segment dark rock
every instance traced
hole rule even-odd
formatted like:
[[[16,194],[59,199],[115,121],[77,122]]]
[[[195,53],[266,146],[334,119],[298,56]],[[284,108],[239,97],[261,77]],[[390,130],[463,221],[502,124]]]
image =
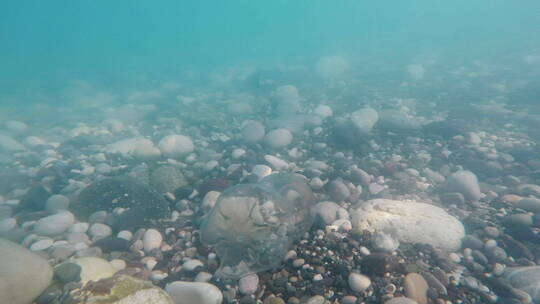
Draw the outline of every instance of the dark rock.
[[[463,135],[467,133],[470,129],[467,122],[463,120],[455,119],[448,119],[446,120],[429,123],[423,126],[422,129],[423,132],[440,136],[444,138],[449,139],[457,135]]]
[[[129,251],[130,246],[131,244],[128,240],[121,238],[113,236],[107,236],[109,237],[102,238],[92,243],[92,246],[101,248],[102,252],[105,253],[109,253],[113,251],[117,251],[122,252]]]
[[[534,256],[530,250],[524,245],[520,242],[516,241],[514,238],[507,234],[502,234],[501,236],[503,243],[505,246],[507,252],[512,256],[516,258],[525,258],[529,260],[533,260]]]
[[[36,304],[44,304],[53,303],[53,301],[57,300],[62,296],[63,292],[61,288],[58,284],[53,284],[44,290],[42,293],[35,301]]]
[[[462,240],[462,247],[465,248],[469,248],[473,249],[480,250],[483,248],[483,242],[475,236],[473,235],[466,235]]]
[[[51,194],[49,192],[44,186],[40,184],[35,184],[37,185],[32,186],[28,192],[22,197],[20,202],[17,207],[18,210],[30,210],[39,211],[45,209],[45,204],[47,200]]]
[[[70,209],[79,217],[85,218],[94,212],[104,210],[110,212],[116,207],[131,208],[138,208],[144,211],[146,218],[157,219],[163,218],[169,216],[169,204],[160,194],[145,184],[140,182],[133,178],[124,176],[104,179],[93,183],[82,191],[74,202],[70,205]]]
[[[199,195],[203,198],[205,194],[210,191],[216,191],[221,192],[227,188],[229,187],[229,183],[226,179],[222,178],[213,178],[202,183],[198,188]]]
[[[476,250],[472,250],[472,256],[476,262],[477,262],[483,265],[483,266],[487,266],[489,263],[489,261],[487,257],[480,251],[475,249]]]
[[[73,282],[77,282],[81,280],[80,279],[81,267],[78,265],[74,263],[67,262],[59,265],[54,268],[55,275],[58,280],[63,283]]]
[[[447,193],[439,195],[440,202],[446,205],[454,204],[459,205],[460,205],[464,204],[465,200],[463,194],[455,192],[456,193]]]
[[[385,273],[393,271],[398,265],[398,258],[394,256],[386,254],[380,253],[375,253],[367,256],[362,259],[361,266],[362,272],[369,274],[373,274],[383,276]]]

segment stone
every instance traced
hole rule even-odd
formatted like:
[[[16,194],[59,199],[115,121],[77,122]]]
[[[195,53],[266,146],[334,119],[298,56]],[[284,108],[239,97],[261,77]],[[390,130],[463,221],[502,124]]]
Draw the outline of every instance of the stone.
[[[158,230],[154,229],[147,229],[144,234],[143,237],[143,248],[145,252],[149,252],[155,249],[157,249],[161,247],[163,240],[163,238],[161,234]]]
[[[204,265],[200,260],[195,259],[191,259],[182,264],[182,270],[187,272],[191,272],[196,270],[196,268],[201,267],[205,266]]]
[[[69,198],[65,196],[60,194],[56,194],[49,197],[46,202],[45,207],[46,210],[51,212],[55,212],[60,210],[64,210],[68,209],[70,203]]]
[[[62,211],[62,212],[55,214],[42,218],[35,223],[33,228],[35,233],[39,235],[46,236],[53,236],[61,234],[68,230],[69,227],[74,224],[75,220],[74,216],[71,212],[67,211]]]
[[[315,222],[321,225],[329,225],[338,219],[338,214],[340,209],[344,209],[335,203],[330,201],[324,201],[318,203],[311,209],[311,213],[314,218]]]
[[[510,228],[514,228],[529,227],[533,225],[533,217],[531,214],[525,213],[520,213],[516,214],[513,214],[505,216],[501,221],[504,226]]]
[[[292,134],[289,130],[285,129],[275,129],[266,134],[265,138],[265,142],[268,146],[272,148],[277,149],[283,148],[287,146],[292,142],[293,138]]]
[[[470,201],[477,201],[483,197],[483,195],[481,192],[477,177],[473,172],[465,170],[461,170],[454,173],[447,177],[445,187],[447,191],[452,192],[458,192],[464,195],[465,198]]]
[[[66,263],[73,263],[79,266],[81,270],[80,273],[80,281],[83,285],[90,281],[97,281],[101,279],[110,277],[114,275],[117,271],[108,261],[101,258],[95,257],[82,257],[67,261],[57,266],[58,267]]]
[[[3,134],[0,134],[0,151],[7,152],[16,152],[23,151],[26,149],[23,145],[13,138]]]
[[[167,292],[147,281],[125,275],[117,275],[112,277],[101,279],[95,282],[88,283],[81,288],[72,293],[72,299],[71,303],[76,304],[174,304],[174,302]]]
[[[412,273],[407,274],[405,278],[403,283],[406,296],[410,298],[415,300],[419,304],[428,304],[427,292],[429,287],[426,281],[420,274],[412,272]]]
[[[378,122],[379,116],[376,110],[369,108],[363,108],[352,113],[350,118],[355,127],[363,134],[369,134],[374,125]]]
[[[193,143],[190,137],[182,135],[173,134],[166,136],[159,141],[158,146],[162,153],[164,155],[168,157],[175,158],[181,157],[194,151],[194,147]]]
[[[378,112],[379,118],[377,123],[377,127],[383,130],[392,132],[400,134],[417,130],[421,129],[421,124],[416,118],[409,115],[407,113],[396,110],[390,109],[386,109]]]
[[[54,268],[54,271],[56,278],[65,284],[71,282],[79,282],[81,279],[80,275],[81,273],[81,267],[75,263],[66,262],[59,265]]]
[[[17,224],[17,220],[14,218],[7,218],[3,219],[0,219],[0,235],[1,235],[8,232],[13,229],[16,228]]]
[[[32,251],[40,251],[45,250],[49,248],[53,245],[53,240],[48,238],[47,238],[36,241],[32,244],[29,249]]]
[[[96,211],[105,211],[112,212],[114,208],[121,207],[130,209],[115,217],[114,227],[122,226],[122,229],[133,228],[138,228],[145,225],[151,219],[161,219],[170,216],[169,211],[169,204],[160,193],[154,190],[146,184],[140,182],[134,178],[125,176],[118,176],[97,181],[91,184],[81,191],[76,199],[70,204],[70,208],[79,218],[86,218]],[[119,226],[117,222],[123,223]]]
[[[371,177],[368,173],[363,170],[359,168],[352,168],[350,172],[350,178],[353,182],[362,184],[362,185],[366,186],[370,184],[371,182]]]
[[[331,117],[333,114],[332,108],[327,105],[321,104],[317,106],[313,111],[314,114],[324,119],[325,118]]]
[[[241,135],[243,140],[250,143],[254,143],[259,141],[263,139],[265,135],[265,129],[264,125],[259,122],[250,120],[244,122],[241,129]]]
[[[208,211],[213,208],[217,201],[221,193],[222,192],[214,191],[211,191],[207,192],[203,199],[202,204],[201,203],[203,211]]]
[[[338,180],[334,180],[327,184],[327,189],[328,193],[332,199],[338,202],[344,201],[346,199],[351,196],[351,193],[349,189],[342,181]]]
[[[215,285],[208,283],[179,281],[175,281],[166,285],[165,290],[172,298],[175,304],[221,304],[223,301],[223,296],[220,290]]]
[[[90,227],[88,231],[89,235],[95,240],[106,237],[112,235],[112,229],[108,225],[100,223],[95,223],[90,226]]]
[[[272,170],[269,166],[263,165],[255,165],[252,169],[252,174],[253,174],[260,180],[265,177],[271,174],[272,174]]]
[[[398,261],[397,257],[389,254],[379,253],[374,253],[368,255],[363,258],[361,263],[362,271],[365,271],[366,273],[381,276],[385,275],[385,273],[393,271],[398,265]]]
[[[521,209],[535,213],[540,213],[540,199],[536,198],[523,198],[517,202],[516,207]]]
[[[164,193],[171,192],[169,193],[174,193],[176,189],[189,185],[186,179],[178,167],[170,165],[165,165],[157,168],[153,170],[150,176],[150,182],[151,186],[159,192]]]
[[[44,210],[47,199],[50,195],[49,191],[41,184],[33,185],[20,200],[19,204],[17,205],[17,209],[22,210],[32,210],[39,211]]]
[[[464,204],[465,200],[465,198],[463,194],[456,192],[452,193],[446,193],[439,195],[440,202],[446,205],[452,205],[450,204],[460,205]]]
[[[463,224],[457,219],[447,213],[441,208],[428,204],[412,201],[401,201],[382,199],[375,199],[363,203],[356,209],[351,212],[353,230],[359,233],[365,230],[373,232],[378,231],[382,231],[390,234],[400,242],[429,244],[435,247],[450,251],[457,251],[461,246],[461,240],[465,235],[465,230]]]
[[[355,292],[363,292],[368,289],[371,285],[371,281],[370,278],[364,275],[357,273],[350,273],[348,277],[348,282],[350,289],[354,291]]]
[[[26,304],[31,303],[51,284],[53,276],[53,270],[46,260],[23,247],[10,241],[0,238],[0,298],[2,303],[19,304]]]
[[[254,294],[257,290],[259,282],[259,278],[257,274],[250,274],[248,275],[243,277],[239,280],[238,284],[240,293],[244,294],[245,295],[250,295]]]
[[[540,266],[528,266],[524,267],[508,267],[504,270],[503,277],[507,279],[514,288],[520,289],[528,293],[532,298],[536,302],[540,301]]]
[[[93,242],[92,245],[94,247],[99,247],[102,251],[104,253],[109,253],[114,251],[121,252],[125,252],[129,251],[131,243],[127,240],[123,238],[112,236],[108,236],[99,239]]]
[[[136,158],[142,160],[149,160],[158,158],[161,156],[161,152],[154,144],[151,140],[145,138],[139,137],[135,137],[121,140],[107,145],[104,152],[111,154],[119,154],[126,158]]]

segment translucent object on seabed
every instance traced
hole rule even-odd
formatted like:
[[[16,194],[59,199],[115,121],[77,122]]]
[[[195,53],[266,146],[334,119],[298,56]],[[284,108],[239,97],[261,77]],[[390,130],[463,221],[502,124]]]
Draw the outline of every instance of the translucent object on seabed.
[[[269,175],[256,184],[242,184],[229,188],[222,193],[214,207],[203,221],[201,228],[201,239],[203,243],[214,246],[221,261],[220,267],[216,273],[218,277],[236,279],[248,274],[267,270],[280,264],[293,241],[298,240],[311,226],[312,222],[310,208],[315,200],[310,188],[302,177],[293,174],[282,173]]]

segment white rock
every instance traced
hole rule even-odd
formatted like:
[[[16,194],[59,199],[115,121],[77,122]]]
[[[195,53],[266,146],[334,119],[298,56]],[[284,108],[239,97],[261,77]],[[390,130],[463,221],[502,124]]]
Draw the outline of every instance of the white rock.
[[[272,155],[265,155],[264,158],[275,170],[280,171],[286,170],[289,168],[289,164],[285,161],[279,158]]]
[[[335,55],[336,56],[329,56],[319,59],[316,65],[316,71],[319,76],[323,78],[329,79],[333,79],[337,78],[341,76],[350,68],[350,64],[343,57]]]
[[[272,174],[272,170],[269,166],[263,165],[255,165],[252,169],[252,174],[253,174],[257,176],[259,180],[271,174]]]
[[[207,192],[203,199],[202,204],[202,206],[203,210],[207,211],[213,208],[217,201],[221,193],[217,191],[210,191],[208,192]]]
[[[243,139],[248,142],[257,142],[263,139],[265,135],[265,129],[264,125],[259,122],[250,120],[251,121],[246,121],[244,122],[241,130],[241,134]]]
[[[42,139],[38,137],[34,136],[29,136],[27,137],[26,137],[24,142],[25,142],[26,145],[33,147],[41,145],[43,145],[46,143],[45,140]]]
[[[329,106],[325,105],[320,105],[316,107],[314,111],[314,114],[324,119],[325,118],[330,117],[333,115],[333,111],[332,110]]]
[[[148,252],[154,249],[160,248],[162,244],[163,240],[163,238],[161,234],[158,230],[154,229],[150,229],[146,230],[143,236],[143,248],[145,252]]]
[[[48,238],[46,239],[42,239],[35,242],[30,246],[30,250],[33,251],[39,251],[44,250],[50,248],[53,244],[53,240]]]
[[[378,113],[374,109],[368,108],[364,108],[351,113],[351,119],[352,123],[356,126],[359,131],[365,134],[369,133],[373,127],[377,122],[379,118]]]
[[[53,277],[53,271],[47,260],[39,256],[25,248],[7,240],[0,238],[0,302],[8,304],[22,304],[33,303],[36,298],[50,285]]]
[[[454,173],[447,177],[446,182],[446,190],[450,192],[458,192],[464,195],[467,200],[473,201],[477,201],[483,197],[480,188],[476,175],[470,171],[465,170],[461,170]]]
[[[208,283],[194,282],[175,281],[168,284],[165,288],[173,300],[175,304],[221,304],[223,300],[223,296],[220,290],[214,285]]]
[[[133,236],[132,232],[128,230],[121,230],[123,231],[118,232],[117,236],[118,238],[122,238],[126,240],[131,241],[131,240]]]
[[[165,156],[173,158],[180,157],[184,156],[194,151],[194,146],[192,141],[190,137],[182,135],[169,135],[160,140],[158,146],[161,151]]]
[[[257,290],[259,282],[259,278],[257,274],[250,274],[241,278],[238,283],[240,293],[244,294],[245,295],[250,295],[254,294]]]
[[[230,155],[234,158],[232,159],[238,159],[245,155],[246,153],[247,152],[243,149],[237,148],[232,151],[232,155]]]
[[[85,222],[80,222],[73,224],[68,231],[72,233],[85,233],[87,232],[89,228],[89,224]]]
[[[277,88],[274,94],[277,100],[277,112],[281,114],[293,114],[300,110],[300,106],[299,102],[300,100],[300,96],[297,88],[291,85],[284,85]]]
[[[399,245],[399,241],[390,235],[381,231],[379,231],[375,233],[374,238],[374,247],[379,250],[390,253],[398,249]]]
[[[52,211],[65,210],[69,207],[70,202],[69,198],[65,196],[60,194],[50,196],[47,200],[46,205],[45,207],[47,211]]]
[[[49,216],[39,219],[34,225],[34,230],[36,234],[46,236],[52,236],[60,234],[66,231],[75,222],[75,218],[71,212],[67,211],[62,211],[62,212]]]
[[[17,133],[21,133],[25,132],[29,129],[28,125],[23,122],[19,121],[12,121],[14,120],[6,122],[6,128],[10,131]]]
[[[353,291],[358,292],[362,292],[369,288],[371,284],[371,282],[370,278],[364,275],[357,273],[352,272],[349,274],[348,281],[349,286]]]
[[[212,279],[213,275],[207,272],[199,272],[195,277],[194,281],[197,282],[208,282]]]
[[[81,267],[81,271],[80,275],[81,281],[80,281],[83,285],[90,281],[97,281],[101,279],[110,277],[114,275],[117,271],[108,261],[101,258],[93,257],[82,257],[72,260],[66,261],[66,263],[75,263]]]
[[[356,209],[351,212],[353,229],[359,232],[365,230],[372,231],[382,231],[390,234],[401,242],[418,243],[426,243],[436,247],[450,251],[455,251],[459,249],[461,245],[461,240],[465,234],[464,227],[461,222],[438,207],[428,204],[412,201],[401,201],[382,199],[375,199],[363,203]]]
[[[6,135],[0,134],[0,151],[11,152],[16,152],[25,150],[25,147],[20,143],[16,140]]]
[[[338,211],[343,208],[336,203],[329,201],[324,201],[318,203],[311,208],[311,213],[316,222],[325,225],[329,225],[338,219]]]
[[[185,271],[194,271],[197,267],[201,266],[201,267],[205,265],[199,260],[195,259],[191,259],[182,264],[182,270]]]
[[[292,134],[289,130],[285,129],[275,129],[266,134],[265,140],[266,144],[272,148],[276,149],[283,148],[287,146],[292,142],[293,138]]]
[[[106,237],[111,235],[112,233],[112,229],[108,225],[100,223],[95,223],[90,226],[90,227],[88,231],[90,236],[95,240],[97,239]]]
[[[127,265],[125,261],[120,259],[114,259],[109,262],[113,268],[119,271],[125,269]]]

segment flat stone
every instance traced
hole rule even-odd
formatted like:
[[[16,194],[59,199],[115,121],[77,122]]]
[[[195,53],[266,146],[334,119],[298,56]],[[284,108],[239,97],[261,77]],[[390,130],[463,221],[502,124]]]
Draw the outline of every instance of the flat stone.
[[[175,304],[221,304],[223,300],[223,296],[220,290],[215,285],[208,283],[179,281],[175,281],[168,284],[165,289],[173,300]]]
[[[428,304],[427,293],[429,287],[426,281],[420,274],[412,272],[406,275],[403,285],[404,285],[405,294],[410,298],[415,300],[419,304]]]

